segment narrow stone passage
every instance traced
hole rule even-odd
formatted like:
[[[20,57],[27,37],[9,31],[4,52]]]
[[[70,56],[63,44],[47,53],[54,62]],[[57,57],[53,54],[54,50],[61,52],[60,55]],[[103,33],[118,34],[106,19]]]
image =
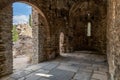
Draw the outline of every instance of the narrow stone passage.
[[[106,57],[105,55],[98,55],[94,53],[96,52],[88,51],[77,51],[73,53],[67,53],[63,54],[62,53],[60,57],[54,60],[46,62],[41,63],[36,65],[30,66],[26,68],[19,71],[15,72],[9,76],[6,76],[8,77],[1,79],[4,80],[108,80],[108,75],[107,77],[108,71],[108,66],[107,62]]]

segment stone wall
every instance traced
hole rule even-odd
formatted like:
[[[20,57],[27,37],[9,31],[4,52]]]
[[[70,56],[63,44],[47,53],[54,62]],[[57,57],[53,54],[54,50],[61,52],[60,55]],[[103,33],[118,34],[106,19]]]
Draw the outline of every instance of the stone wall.
[[[37,7],[43,12],[42,17],[40,14],[39,17],[38,22],[44,22],[42,23],[36,23],[35,21],[34,25],[35,25],[38,30],[39,31],[36,31],[34,35],[36,36],[35,40],[39,42],[34,43],[37,44],[39,43],[38,47],[40,47],[40,50],[35,49],[35,52],[40,55],[34,55],[40,60],[37,60],[38,62],[51,59],[57,57],[55,56],[59,55],[59,37],[61,32],[63,32],[65,36],[66,47],[66,51],[69,52],[73,51],[76,45],[72,45],[74,44],[74,38],[78,38],[79,37],[75,37],[74,34],[79,27],[75,28],[77,29],[75,31],[74,28],[73,22],[79,22],[74,20],[78,19],[75,17],[80,17],[82,21],[87,22],[83,19],[87,18],[85,13],[87,2],[85,2],[89,0],[35,0],[37,1],[32,0],[21,0],[23,1],[27,2],[27,3]],[[92,5],[91,4],[90,11],[93,17],[91,17],[94,28],[92,32],[93,32],[92,35],[93,35],[90,40],[90,42],[93,48],[105,54],[106,48],[106,20],[107,22],[106,18],[107,10],[106,12],[107,5],[107,1],[108,1],[109,5],[108,12],[108,18],[107,37],[108,41],[107,50],[109,65],[110,76],[111,80],[119,80],[120,78],[120,74],[119,70],[120,70],[119,66],[120,66],[119,60],[120,54],[120,37],[119,16],[119,8],[120,0],[90,0]],[[4,69],[2,69],[6,71],[1,72],[2,74],[12,72],[12,53],[11,44],[12,46],[11,37],[11,31],[10,33],[11,28],[10,26],[12,22],[12,13],[11,6],[8,6],[9,4],[14,2],[15,0],[10,0],[11,1],[5,0],[1,0],[0,3],[0,29],[2,33],[4,36],[1,35],[0,40],[1,38],[1,43],[0,45],[5,44],[4,47],[5,49],[2,53],[2,48],[0,53],[4,61],[0,60],[4,63],[1,64],[4,65]],[[79,9],[79,8],[83,2],[85,7],[81,8],[82,10]],[[74,16],[70,17],[70,12],[72,12]],[[7,5],[9,9],[7,11],[6,7]],[[79,23],[79,24],[75,26],[81,25],[83,24]],[[76,34],[79,34],[79,30],[77,32]],[[82,25],[85,26],[86,23]],[[37,36],[35,35],[38,33],[39,33]],[[17,1],[22,1],[20,0],[16,0]],[[37,25],[38,26],[40,27],[37,28]],[[78,7],[75,6],[78,5]],[[75,8],[75,13],[74,11]],[[80,13],[79,15],[77,14]],[[42,34],[44,35],[39,35]],[[81,10],[81,14],[80,12]],[[43,15],[44,13],[44,17]],[[42,42],[43,40],[43,44]],[[9,51],[9,55],[8,53]]]
[[[115,66],[115,75],[114,76],[115,80],[120,80],[120,0],[116,0],[116,4],[115,13],[115,25],[113,31],[112,29],[113,34],[113,38],[110,40],[114,39],[112,40],[115,41],[110,43],[114,43],[114,49],[112,50],[115,50],[114,54],[115,54],[114,58]]]
[[[39,29],[39,25],[37,24],[39,24],[38,19],[38,11],[34,8],[32,8],[32,31],[33,35],[32,33],[33,39],[33,47],[34,45],[33,50],[33,54],[31,54],[35,57],[32,57],[32,63],[34,63],[34,64],[39,62],[38,57],[39,52],[39,48],[38,43],[39,45],[39,38],[38,40],[39,32],[38,34]]]
[[[89,3],[86,1],[79,1],[77,2],[71,7],[69,15],[70,15],[70,25],[72,28],[73,29],[71,33],[73,33],[73,36],[69,35],[70,36],[71,36],[74,44],[73,46],[74,50],[92,50],[99,51],[101,53],[106,54],[106,34],[107,22],[106,18],[107,14],[107,3],[101,1],[101,4],[96,3],[94,0],[90,0]],[[91,22],[91,36],[87,36],[87,28],[88,22]]]
[[[108,14],[108,24],[107,31],[108,45],[107,49],[108,57],[109,66],[110,80],[120,80],[120,19],[119,21],[120,17],[120,1],[118,0],[109,0],[109,4],[108,11],[109,9]]]
[[[106,54],[106,32],[107,22],[106,18],[107,14],[107,1],[100,1],[100,5],[97,1],[93,0],[90,0],[89,5],[90,5],[89,8],[90,8],[89,11],[91,14],[90,20],[92,24],[92,36],[90,37],[86,37],[87,23],[88,21],[84,19],[88,18],[86,17],[87,13],[86,11],[88,7],[88,5],[87,1],[83,1],[77,0],[79,1],[71,0],[57,0],[56,3],[53,8],[53,3],[51,6],[50,11],[52,14],[52,16],[50,25],[51,36],[55,36],[56,37],[54,41],[55,41],[56,48],[59,49],[59,37],[61,32],[63,32],[65,34],[66,50],[64,51],[69,52],[77,50],[82,50],[79,48],[91,50],[95,50],[100,52],[100,54]],[[83,47],[79,46],[82,45],[83,45]],[[54,3],[54,2],[55,1],[51,2]]]
[[[51,40],[49,30],[50,32],[49,28],[49,24],[48,21],[47,21],[45,16],[40,14],[42,13],[35,8],[33,8],[32,13],[33,11],[32,16],[32,20],[33,34],[33,40],[34,52],[33,56],[35,56],[33,59],[33,61],[37,61],[39,64],[39,62],[48,60],[52,59],[56,57],[56,51],[54,49],[53,45],[50,44],[55,43],[53,42],[55,41]]]
[[[41,2],[35,1],[31,2],[30,0],[30,2],[26,0],[26,2],[32,6],[36,9],[37,13],[35,11],[35,14],[33,13],[34,16],[32,17],[35,17],[33,21],[33,25],[34,29],[33,30],[33,35],[35,38],[33,42],[38,45],[34,45],[34,51],[37,52],[32,55],[33,56],[32,63],[34,64],[39,63],[39,62],[48,60],[52,59],[56,57],[56,51],[55,47],[52,47],[51,43],[53,39],[50,38],[50,33],[49,22],[47,22],[48,20],[47,21],[48,16],[46,18],[45,16],[46,15],[50,15],[48,14],[51,12],[47,11],[49,9],[48,5],[47,4],[50,4],[49,3],[45,1],[39,1]],[[12,47],[12,17],[13,12],[12,11],[12,5],[11,5],[14,1],[10,0],[12,1],[8,3],[8,1],[2,2],[0,0],[0,27],[1,33],[0,37],[1,41],[1,52],[0,50],[1,57],[0,74],[0,76],[7,74],[12,73],[13,65]],[[42,12],[45,12],[46,11],[45,15],[41,12],[44,11]],[[41,10],[40,11],[41,7],[43,7],[42,10],[42,11]],[[46,5],[40,5],[42,4],[46,4]],[[37,16],[38,14],[38,18]],[[2,5],[3,4],[5,5]],[[46,6],[46,9],[45,8]],[[38,49],[35,49],[36,48]],[[5,51],[2,51],[3,50]]]
[[[7,8],[6,6],[3,10],[0,10],[0,31],[1,29],[0,34],[0,76],[7,74],[12,73],[13,64],[12,66],[13,63],[11,62],[13,62],[12,55],[12,32],[11,34],[12,28],[12,7],[10,4]]]

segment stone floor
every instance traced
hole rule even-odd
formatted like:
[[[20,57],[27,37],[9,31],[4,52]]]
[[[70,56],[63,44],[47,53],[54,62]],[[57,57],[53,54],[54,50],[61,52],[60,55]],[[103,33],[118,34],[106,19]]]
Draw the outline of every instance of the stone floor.
[[[15,72],[9,76],[1,79],[0,80],[108,80],[107,75],[108,71],[108,67],[106,59],[107,58],[103,55],[95,55],[94,52],[86,51],[75,51],[77,52],[66,54],[68,53],[62,54],[62,56],[56,59],[51,61],[45,62],[35,65],[33,65],[19,71]]]
[[[26,67],[30,65],[29,61],[29,57],[25,55],[20,55],[16,56],[13,60],[13,67],[14,71],[25,68]]]

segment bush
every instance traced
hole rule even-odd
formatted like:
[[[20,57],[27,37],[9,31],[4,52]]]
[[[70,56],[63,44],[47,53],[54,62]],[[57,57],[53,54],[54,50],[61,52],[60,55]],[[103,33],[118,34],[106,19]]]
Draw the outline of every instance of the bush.
[[[19,37],[16,27],[18,26],[14,25],[13,24],[12,35],[13,42],[16,42],[19,38]]]

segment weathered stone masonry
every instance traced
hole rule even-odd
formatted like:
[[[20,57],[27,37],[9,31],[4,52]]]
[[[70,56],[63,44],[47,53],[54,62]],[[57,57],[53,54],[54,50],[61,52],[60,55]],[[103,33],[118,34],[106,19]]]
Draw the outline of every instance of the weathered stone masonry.
[[[38,13],[38,23],[35,22],[34,26],[39,30],[32,35],[37,35],[34,39],[38,41],[38,43],[34,43],[38,46],[39,50],[36,49],[35,51],[39,55],[34,55],[38,58],[37,59],[34,63],[36,63],[54,58],[58,55],[59,55],[59,37],[61,32],[63,32],[64,33],[66,48],[65,52],[71,52],[75,50],[88,49],[94,49],[100,52],[101,53],[109,55],[108,56],[109,68],[110,76],[110,80],[120,80],[120,33],[120,25],[119,27],[120,21],[119,23],[120,1],[118,0],[89,0],[90,2],[90,7],[89,9],[92,16],[91,16],[90,20],[92,23],[92,36],[89,38],[86,37],[86,24],[87,22],[86,17],[86,13],[88,4],[87,0],[9,0],[11,1],[5,0],[1,0],[0,3],[0,76],[7,74],[12,72],[12,43],[11,39],[12,19],[12,5],[9,4],[11,4],[15,1],[24,1],[31,5],[35,6],[43,12],[43,14],[41,14],[39,10]],[[84,45],[80,43],[84,42]],[[106,52],[106,47],[107,49],[107,54]],[[35,57],[32,59],[35,60]],[[38,36],[38,40],[36,37]],[[106,37],[107,34],[107,39]]]
[[[12,4],[11,6],[9,1],[9,3],[7,2],[5,3],[9,5],[7,5],[3,7],[2,8],[0,12],[0,18],[1,26],[0,24],[1,32],[1,56],[4,56],[1,59],[0,72],[0,76],[7,74],[12,73],[13,66],[12,49],[12,31],[11,33],[12,29]],[[37,25],[38,29],[39,27],[38,32],[40,32],[36,34],[35,31],[33,35],[35,36],[36,35],[41,35],[39,36],[38,37],[41,44],[38,46],[39,54],[37,53],[35,53],[36,56],[33,55],[32,63],[39,63],[39,62],[54,58],[55,52],[53,54],[49,51],[52,51],[48,49],[50,48],[51,50],[51,47],[49,47],[48,38],[49,40],[50,35],[48,26],[49,27],[47,22],[43,14],[40,14],[42,13],[38,10],[37,10],[39,14],[39,15],[37,13],[38,17],[38,21],[36,18],[37,22],[36,20],[33,26],[36,25]],[[42,27],[40,22],[39,24],[39,18],[41,18],[43,26]],[[33,30],[36,30],[36,28],[34,27],[35,29]],[[38,16],[42,16],[43,17],[40,17]],[[35,8],[37,9],[36,6]],[[12,1],[11,3],[13,3]],[[37,46],[36,44],[35,46]],[[44,24],[45,23],[47,24]],[[2,51],[3,50],[5,51]],[[52,55],[54,56],[51,56]]]
[[[1,30],[0,35],[1,39],[0,37],[1,41],[0,39],[1,46],[0,50],[1,50],[0,54],[1,58],[0,59],[1,59],[0,64],[0,73],[1,75],[6,74],[12,73],[12,32],[11,34],[12,26],[11,28],[12,24],[12,5],[8,5],[10,6],[4,8],[4,9],[0,11],[0,28]]]
[[[101,1],[100,4],[93,0],[88,1],[90,2],[86,1],[79,1],[73,4],[70,10],[69,15],[70,19],[69,17],[70,22],[69,25],[72,29],[71,28],[73,35],[73,36],[70,35],[72,38],[74,45],[73,45],[74,50],[86,50],[84,49],[89,50],[96,50],[100,52],[101,53],[106,54],[106,32],[107,22],[106,18],[107,14],[107,1]],[[91,29],[92,31],[91,30],[91,35],[89,38],[87,35],[87,26],[88,22],[91,22],[92,27]],[[89,13],[89,18],[88,16]]]
[[[108,28],[107,26],[108,30],[107,28],[108,32],[107,30],[108,45],[107,50],[108,56],[109,68],[110,76],[110,80],[120,80],[120,19],[119,21],[120,17],[120,1],[118,0],[109,0],[109,4],[108,11],[109,9],[108,14]]]

